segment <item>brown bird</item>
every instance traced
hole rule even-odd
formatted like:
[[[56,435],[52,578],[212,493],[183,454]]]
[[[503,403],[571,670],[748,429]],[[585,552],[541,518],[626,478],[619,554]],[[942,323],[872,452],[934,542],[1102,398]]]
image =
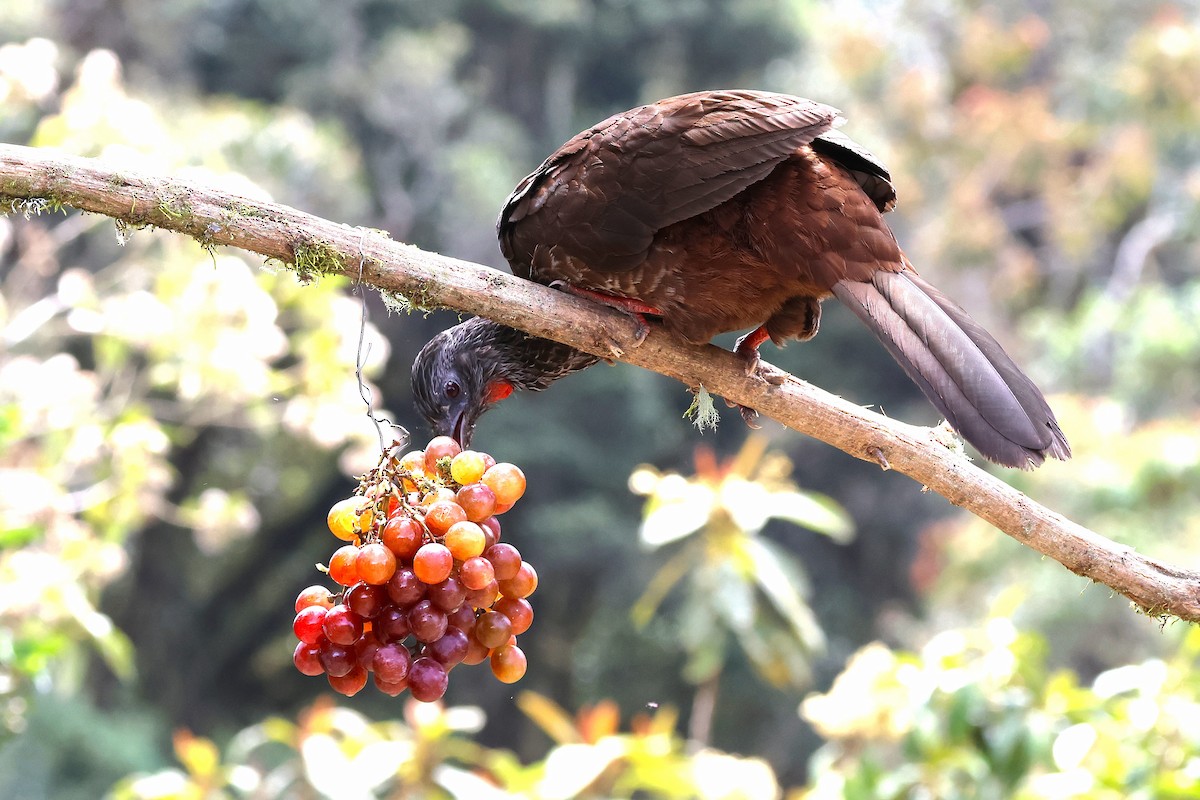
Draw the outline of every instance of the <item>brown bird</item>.
[[[497,228],[500,246],[515,275],[592,297],[638,315],[649,315],[693,343],[703,343],[722,332],[752,328],[735,346],[753,369],[762,341],[807,340],[818,331],[821,301],[834,295],[868,326],[951,425],[988,459],[1007,466],[1032,468],[1049,456],[1068,459],[1071,450],[1041,392],[984,329],[915,272],[882,216],[896,205],[896,193],[887,169],[868,151],[833,129],[841,120],[835,108],[790,95],[727,89],[681,95],[617,114],[570,139],[518,185],[502,209]],[[517,388],[540,390],[559,377],[597,362],[595,357],[476,317],[439,334],[420,351],[412,368],[415,402],[436,431],[468,443],[479,414]]]

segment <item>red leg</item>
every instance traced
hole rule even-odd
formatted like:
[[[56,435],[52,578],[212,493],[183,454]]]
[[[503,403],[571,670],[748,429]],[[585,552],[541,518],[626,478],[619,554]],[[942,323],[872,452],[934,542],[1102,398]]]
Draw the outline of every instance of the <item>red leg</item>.
[[[633,317],[638,326],[638,344],[644,339],[650,329],[644,315],[662,316],[662,312],[657,308],[632,298],[628,298],[588,289],[574,286],[563,281],[554,281],[551,286],[580,297],[586,298],[618,310],[623,311]]]
[[[747,371],[752,373],[757,366],[760,357],[758,351],[759,346],[770,338],[765,323],[737,340],[734,351],[748,361]]]

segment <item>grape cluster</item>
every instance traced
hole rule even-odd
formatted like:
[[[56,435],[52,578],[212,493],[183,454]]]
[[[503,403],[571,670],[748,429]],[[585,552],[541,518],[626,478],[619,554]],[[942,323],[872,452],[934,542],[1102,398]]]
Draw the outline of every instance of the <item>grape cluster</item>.
[[[515,638],[530,628],[534,614],[528,599],[537,587],[537,573],[513,545],[500,541],[501,529],[497,516],[509,510],[525,491],[526,479],[519,468],[478,451],[464,450],[450,437],[434,437],[423,451],[412,451],[398,459],[386,453],[376,468],[362,477],[357,494],[333,505],[327,519],[332,534],[347,542],[332,554],[327,568],[322,568],[340,588],[335,593],[318,584],[302,590],[296,600],[293,629],[299,641],[292,656],[297,670],[306,675],[325,675],[334,690],[351,697],[363,688],[371,674],[377,688],[394,697],[407,689],[415,699],[429,703],[444,696],[452,667],[489,661],[494,676],[508,684],[523,677],[528,663]]]

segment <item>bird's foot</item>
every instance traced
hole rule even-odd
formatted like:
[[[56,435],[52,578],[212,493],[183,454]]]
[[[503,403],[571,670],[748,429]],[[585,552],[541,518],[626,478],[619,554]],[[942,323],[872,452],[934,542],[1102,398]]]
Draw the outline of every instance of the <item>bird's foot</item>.
[[[657,308],[633,298],[628,298],[589,289],[574,286],[564,281],[559,280],[548,284],[553,288],[561,290],[579,297],[589,299],[627,314],[635,321],[634,346],[639,346],[645,341],[650,329],[646,315],[661,316],[662,312]]]
[[[635,325],[634,342],[635,347],[640,346],[646,339],[650,331],[650,327],[648,322],[643,314],[636,312],[628,312],[634,321]]]
[[[728,407],[738,409],[740,415],[747,426],[756,430],[762,428],[758,422],[759,412],[751,407],[738,404],[726,398],[725,402]]]
[[[749,376],[756,375],[768,383],[775,386],[782,385],[788,374],[772,366],[763,364],[758,348],[765,341],[771,337],[764,324],[738,339],[735,345],[734,352],[745,361],[745,373]]]
[[[764,324],[738,339],[734,348],[734,352],[745,361],[745,373],[749,376],[756,374],[759,370],[761,358],[757,348],[770,337]]]

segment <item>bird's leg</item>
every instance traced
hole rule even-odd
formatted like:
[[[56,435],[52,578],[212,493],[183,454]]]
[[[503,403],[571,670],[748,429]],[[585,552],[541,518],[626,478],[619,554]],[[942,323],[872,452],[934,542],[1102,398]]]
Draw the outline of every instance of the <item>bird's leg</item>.
[[[632,298],[628,298],[588,289],[574,286],[564,281],[553,281],[550,286],[580,297],[586,298],[623,312],[632,317],[636,323],[635,344],[640,345],[645,339],[649,332],[649,324],[644,315],[662,316],[662,312],[657,308]]]
[[[757,348],[770,337],[765,324],[738,338],[733,352],[745,361],[745,368],[747,376],[756,374],[760,368],[761,358]],[[737,408],[747,426],[753,429],[757,429],[761,427],[757,422],[758,412],[753,408],[727,401],[728,406]]]
[[[759,367],[761,359],[758,349],[761,344],[770,338],[766,323],[737,339],[734,352],[746,361],[746,375],[753,375]]]
[[[808,296],[798,296],[790,299],[766,322],[737,340],[733,351],[744,360],[747,375],[758,375],[772,385],[782,385],[786,379],[786,373],[772,368],[768,370],[762,366],[759,348],[768,338],[781,346],[788,339],[794,338],[803,341],[811,338],[818,331],[821,311],[819,299]],[[760,427],[755,423],[759,413],[753,409],[730,402],[731,407],[737,407],[746,423],[753,428]]]

